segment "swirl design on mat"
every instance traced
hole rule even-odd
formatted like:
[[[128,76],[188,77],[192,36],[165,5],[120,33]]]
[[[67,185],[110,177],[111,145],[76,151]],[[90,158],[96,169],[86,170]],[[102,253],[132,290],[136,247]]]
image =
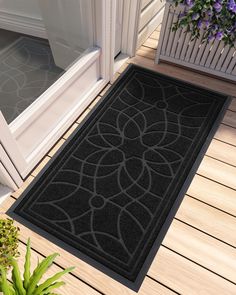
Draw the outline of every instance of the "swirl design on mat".
[[[212,100],[199,93],[167,83],[162,79],[155,79],[139,73],[135,73],[123,89],[101,109],[93,120],[88,123],[83,134],[74,142],[73,147],[61,160],[63,165],[55,171],[49,184],[44,186],[40,195],[30,206],[30,210],[42,217],[48,222],[68,232],[89,249],[96,249],[102,256],[127,266],[139,251],[143,251],[141,246],[148,238],[147,234],[155,225],[168,203],[166,198],[172,183],[178,176],[190,148],[212,104]]]
[[[50,47],[48,42],[26,37],[20,37],[14,44],[4,52],[0,54],[0,107],[7,122],[9,123],[15,119],[20,114],[44,92],[48,88],[53,84],[63,71],[55,65]]]

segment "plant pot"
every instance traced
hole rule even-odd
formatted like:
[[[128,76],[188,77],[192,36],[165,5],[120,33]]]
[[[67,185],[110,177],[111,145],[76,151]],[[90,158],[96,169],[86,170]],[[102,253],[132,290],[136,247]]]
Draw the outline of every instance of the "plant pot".
[[[208,43],[206,42],[202,43],[204,30],[202,29],[200,33],[200,38],[191,41],[191,32],[186,32],[186,28],[180,28],[176,31],[172,31],[173,24],[178,20],[179,13],[183,12],[185,8],[185,5],[179,5],[175,7],[170,0],[165,5],[165,9],[161,32],[157,50],[156,63],[157,63],[161,60],[166,61],[200,71],[215,75],[219,77],[228,79],[232,81],[236,81],[236,51],[235,47],[225,46],[223,41],[214,40],[214,41]]]

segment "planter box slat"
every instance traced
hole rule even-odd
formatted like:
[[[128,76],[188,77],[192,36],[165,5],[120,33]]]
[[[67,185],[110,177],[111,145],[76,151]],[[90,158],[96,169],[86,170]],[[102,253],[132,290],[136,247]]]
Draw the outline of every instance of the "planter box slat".
[[[230,48],[229,46],[225,46],[223,41],[214,40],[210,43],[202,43],[203,31],[200,34],[200,39],[191,40],[191,32],[186,32],[186,28],[181,28],[174,32],[172,30],[173,25],[178,19],[178,14],[184,10],[184,5],[179,5],[177,8],[168,1],[165,6],[164,18],[162,24],[161,34],[157,50],[156,62],[163,60],[188,67],[197,70],[201,71],[234,81],[236,81],[236,55],[235,48]]]
[[[195,63],[198,65],[199,65],[202,59],[202,58],[207,46],[207,43],[203,43],[203,45],[202,43],[196,55]]]
[[[231,48],[227,54],[226,58],[220,70],[222,72],[226,72],[228,67],[231,60],[231,58],[234,52],[234,48]]]
[[[220,69],[221,69],[224,62],[230,50],[230,47],[229,46],[225,46],[223,51],[217,64],[215,69],[218,71],[220,71]]]
[[[214,42],[209,55],[206,61],[205,65],[208,69],[210,67],[216,52],[218,48],[220,43],[221,43],[220,41],[216,41]]]
[[[183,39],[184,41],[184,42],[181,55],[180,58],[181,60],[185,60],[186,51],[187,51],[191,36],[192,35],[188,32],[189,33],[182,33],[181,38],[180,36],[180,40]]]
[[[214,57],[212,62],[210,66],[211,69],[215,69],[216,66],[219,61],[220,57],[222,53],[223,47],[224,49],[224,45],[221,41],[220,43]]]

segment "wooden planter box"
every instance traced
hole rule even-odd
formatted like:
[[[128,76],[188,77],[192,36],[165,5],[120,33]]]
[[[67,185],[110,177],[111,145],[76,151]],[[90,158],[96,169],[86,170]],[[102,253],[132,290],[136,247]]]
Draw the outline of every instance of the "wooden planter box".
[[[191,41],[191,32],[186,32],[186,28],[179,29],[175,32],[172,31],[173,24],[177,21],[179,13],[184,10],[185,6],[183,5],[176,7],[169,2],[167,2],[165,8],[164,16],[162,25],[160,38],[157,50],[156,63],[162,60],[177,64],[201,71],[234,81],[236,81],[236,49],[225,46],[222,41],[214,40],[213,42],[201,44],[203,34],[202,30],[200,38],[193,41]]]

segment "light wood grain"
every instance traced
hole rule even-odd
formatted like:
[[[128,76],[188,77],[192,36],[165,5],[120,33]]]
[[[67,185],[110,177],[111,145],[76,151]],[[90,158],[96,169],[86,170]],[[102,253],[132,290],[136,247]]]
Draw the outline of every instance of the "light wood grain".
[[[151,48],[143,46],[141,46],[137,51],[137,53],[136,54],[140,56],[146,56],[144,57],[151,59],[152,61],[155,57],[156,51]]]
[[[156,39],[149,38],[143,43],[143,47],[144,46],[154,49],[158,49],[157,48],[158,41]]]
[[[160,30],[155,30],[150,36],[151,39],[154,39],[158,41],[158,40],[160,36]]]
[[[236,97],[234,97],[231,102],[229,106],[229,110],[236,112]]]
[[[236,295],[236,286],[220,277],[212,273],[192,262],[169,250],[165,248],[161,247],[150,269],[149,274],[164,284],[170,284],[171,288],[184,295],[197,295],[201,294],[210,295],[222,294],[226,295]]]
[[[196,174],[187,192],[187,194],[196,198],[210,205],[220,209],[233,215],[236,216],[236,191],[225,186],[210,180],[206,178]]]
[[[174,220],[162,244],[173,250],[205,267],[229,280],[230,280],[236,283],[236,250],[233,248],[191,227],[177,220]]]
[[[215,135],[215,138],[225,142],[236,146],[236,129],[225,125],[221,124]]]
[[[236,146],[233,146],[217,140],[213,139],[206,153],[206,155],[208,155],[219,160],[231,165],[236,166]]]
[[[236,112],[235,112],[228,110],[225,115],[223,119],[223,123],[232,127],[236,128]]]
[[[78,128],[79,124],[77,122],[73,124],[67,131],[63,136],[63,139],[66,139],[64,140],[68,139],[69,136]]]
[[[220,183],[222,183],[227,186],[231,188],[236,189],[236,167],[234,167],[224,163],[212,158],[205,156],[201,164],[198,169],[197,173]]]
[[[43,168],[50,160],[52,158],[48,156],[44,157],[43,159],[38,165],[31,173],[31,174],[34,178]]]
[[[176,218],[194,227],[231,245],[236,247],[236,235],[232,233],[236,233],[236,218],[221,211],[207,205],[201,202],[190,197],[186,196],[183,201],[176,215]]]
[[[28,176],[26,180],[25,180],[20,188],[11,194],[14,198],[18,198],[28,186],[32,181],[34,178],[34,177],[30,175],[31,176]]]

